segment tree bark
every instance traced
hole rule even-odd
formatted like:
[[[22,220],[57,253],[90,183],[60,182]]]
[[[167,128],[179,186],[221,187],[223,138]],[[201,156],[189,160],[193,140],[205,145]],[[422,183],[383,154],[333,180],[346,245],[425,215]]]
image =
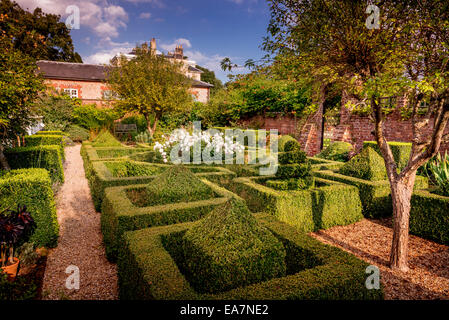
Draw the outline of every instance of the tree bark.
[[[393,206],[393,238],[390,256],[390,267],[395,270],[399,270],[405,272],[409,271],[408,264],[408,253],[409,231],[409,223],[411,204],[411,200],[416,174],[416,170],[414,173],[407,177],[390,182],[391,186],[391,194]]]
[[[3,152],[4,150],[3,146],[0,143],[0,163],[3,169],[8,171],[11,170],[11,169],[5,156]]]

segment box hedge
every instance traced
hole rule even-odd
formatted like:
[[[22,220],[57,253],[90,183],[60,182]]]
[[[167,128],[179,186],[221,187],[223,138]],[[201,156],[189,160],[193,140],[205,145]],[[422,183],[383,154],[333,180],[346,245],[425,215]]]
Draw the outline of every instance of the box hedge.
[[[174,250],[179,253],[175,259],[193,287],[199,292],[211,293],[225,291],[242,286],[263,281],[286,275],[285,250],[281,242],[270,232],[265,228],[260,226],[256,219],[250,213],[243,200],[231,199],[224,204],[216,208],[204,218],[195,223],[181,238],[181,245]]]
[[[40,135],[58,135],[62,136],[65,134],[61,131],[57,130],[52,130],[54,131],[40,131],[35,134]]]
[[[144,190],[148,185],[134,185],[115,187],[105,189],[105,196],[102,203],[101,225],[106,252],[108,259],[115,260],[116,258],[121,236],[125,231],[136,230],[153,226],[172,224],[182,222],[198,220],[217,206],[225,202],[234,195],[225,189],[220,187],[206,179],[202,177],[201,182],[207,185],[213,190],[215,194],[213,198],[191,202],[174,203],[162,205],[140,207],[133,204],[126,193],[131,190]]]
[[[62,159],[64,160],[65,158],[63,139],[63,135],[61,134],[53,134],[55,135],[47,134],[34,134],[36,135],[25,136],[25,146],[29,147],[47,145],[56,145],[60,147]]]
[[[338,141],[336,142],[332,142],[329,146],[316,156],[317,158],[321,158],[329,160],[338,161],[344,162],[348,160],[350,152],[353,151],[353,147],[350,143]]]
[[[389,147],[390,146],[393,156],[398,167],[401,171],[406,166],[410,156],[412,144],[411,143],[399,142],[388,142]],[[365,141],[363,144],[363,148],[368,147],[368,146],[372,148],[381,155],[380,149],[378,146],[376,141]]]
[[[343,162],[324,159],[313,157],[309,157],[307,158],[311,166],[311,170],[329,170],[340,169],[344,164]]]
[[[97,161],[91,162],[88,166],[90,170],[86,170],[86,177],[88,180],[90,190],[95,207],[97,211],[101,211],[101,204],[104,197],[104,190],[109,187],[141,184],[145,184],[150,182],[154,179],[156,175],[162,172],[171,165],[166,164],[144,163],[131,161],[136,167],[145,167],[150,168],[149,171],[153,171],[154,173],[150,175],[133,176],[123,177],[115,177],[110,167],[120,168],[125,163],[131,162],[130,161],[122,158],[115,161]],[[231,180],[235,177],[234,173],[224,168],[207,166],[199,166],[189,165],[188,168],[199,177],[207,179],[218,184],[225,183]]]
[[[287,275],[213,294],[207,293],[200,293],[195,290],[180,270],[176,261],[177,251],[181,247],[176,245],[176,241],[192,227],[193,223],[186,223],[147,229],[124,233],[124,245],[120,247],[120,253],[118,262],[119,294],[121,299],[127,299],[146,300],[150,299],[165,300],[200,300],[204,299],[231,300],[285,300],[300,299],[304,300],[331,299],[352,300],[383,299],[383,290],[368,290],[365,285],[367,263],[340,249],[323,244],[307,235],[265,214],[256,214],[257,220],[283,243],[286,253]]]
[[[5,155],[12,169],[29,168],[42,168],[47,169],[53,182],[64,182],[64,175],[61,151],[60,147],[55,145],[40,145],[42,146],[28,147],[22,147],[9,149],[5,150]]]
[[[411,200],[410,225],[410,232],[418,236],[435,241],[449,246],[449,197],[434,194],[423,190],[415,191]]]
[[[289,224],[304,232],[315,231],[321,229],[326,229],[338,225],[347,225],[363,219],[362,208],[357,188],[339,183],[321,179],[315,179],[315,188],[304,190],[295,190],[283,191],[275,190],[264,185],[266,181],[273,178],[259,177],[245,178],[243,177],[234,179],[234,183],[228,186],[232,191],[245,199],[250,210],[254,212],[264,211],[272,214],[280,220]]]
[[[390,186],[388,180],[375,181],[371,181],[348,176],[329,170],[324,170],[322,171],[313,171],[314,176],[325,179],[339,182],[357,187],[362,205],[363,209],[363,215],[368,218],[378,218],[390,216],[392,215],[392,203],[390,193]],[[428,186],[428,179],[417,175],[414,188],[415,190],[422,189],[426,189]]]
[[[279,138],[278,143],[278,151],[280,152],[284,152],[289,150],[285,150],[286,145],[289,144],[291,149],[292,145],[297,144],[299,145],[299,143],[296,139],[289,135],[283,135]]]
[[[26,205],[28,210],[32,215],[36,223],[36,227],[35,231],[29,241],[36,243],[37,246],[54,247],[57,243],[59,232],[59,228],[56,213],[56,209],[52,187],[52,183],[48,171],[44,169],[21,169],[9,171],[0,177],[0,210],[8,208],[14,209],[19,205]]]
[[[100,132],[96,138],[92,140],[92,146],[95,147],[123,147],[123,146],[120,141],[115,138],[108,130],[104,130]]]
[[[338,172],[344,175],[350,176],[366,180],[373,181],[379,181],[387,179],[387,173],[384,161],[382,157],[371,147],[365,147],[359,154],[355,156],[341,167]]]

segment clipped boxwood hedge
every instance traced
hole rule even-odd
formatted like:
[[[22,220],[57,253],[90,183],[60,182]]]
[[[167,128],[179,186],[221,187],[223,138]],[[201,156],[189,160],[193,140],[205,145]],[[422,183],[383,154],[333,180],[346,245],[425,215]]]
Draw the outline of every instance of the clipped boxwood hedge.
[[[202,177],[201,181],[211,188],[216,194],[215,198],[191,202],[185,202],[162,205],[139,207],[133,204],[127,195],[128,190],[143,189],[148,185],[134,185],[115,187],[105,189],[105,196],[102,202],[102,206],[101,225],[106,252],[108,258],[113,262],[116,258],[121,236],[125,231],[136,230],[153,226],[164,225],[197,220],[205,215],[218,205],[222,204],[235,195],[225,189],[220,187],[206,179]]]
[[[257,220],[282,242],[286,250],[287,275],[213,294],[207,293],[202,294],[194,290],[192,286],[180,270],[175,260],[176,254],[176,239],[191,228],[194,223],[186,223],[146,229],[125,233],[123,246],[121,246],[118,262],[119,294],[121,299],[130,299],[145,300],[149,299],[166,300],[199,300],[203,299],[234,300],[260,300],[264,299],[279,300],[303,299],[301,300],[331,299],[352,300],[383,299],[383,290],[368,290],[365,285],[367,263],[340,249],[323,244],[307,235],[281,222],[266,214],[256,214]]]
[[[392,215],[392,203],[390,193],[390,186],[388,180],[374,181],[365,180],[340,174],[330,170],[324,170],[322,171],[313,171],[314,176],[325,179],[335,181],[354,186],[358,188],[363,210],[363,215],[368,218],[378,218],[390,216]],[[414,188],[415,190],[428,188],[428,179],[417,175]]]
[[[397,164],[399,169],[402,170],[406,165],[409,159],[411,151],[412,144],[411,143],[401,142],[388,142],[389,145],[393,154],[394,159]],[[372,148],[381,155],[380,149],[378,146],[376,141],[365,141],[363,144],[363,148],[368,147],[368,146]]]
[[[43,146],[13,148],[5,150],[5,155],[12,169],[29,168],[43,168],[47,169],[53,182],[64,182],[64,175],[61,150],[60,146],[52,145],[41,145]]]
[[[353,152],[353,147],[350,143],[346,142],[338,141],[336,142],[332,142],[329,146],[316,156],[317,158],[321,158],[329,160],[345,162],[349,159],[349,155],[352,150]]]
[[[95,207],[97,211],[101,211],[101,204],[104,197],[104,190],[109,187],[141,184],[145,184],[151,182],[155,178],[156,174],[149,175],[122,177],[115,177],[108,167],[115,164],[119,166],[124,163],[129,162],[129,160],[118,159],[117,161],[94,161],[88,165],[89,170],[86,170],[86,177],[88,180],[90,190]],[[210,181],[220,184],[231,180],[235,177],[234,173],[224,168],[219,167],[201,166],[193,166],[186,166],[199,177],[206,178]],[[153,168],[158,168],[159,173],[171,166],[170,165],[164,164],[133,162],[137,165]]]
[[[361,205],[358,191],[355,187],[321,179],[315,179],[316,188],[304,190],[295,190],[283,191],[275,190],[264,185],[265,182],[272,178],[261,177],[245,178],[243,177],[234,179],[234,183],[228,187],[234,192],[246,200],[249,208],[254,212],[264,211],[272,214],[280,220],[289,224],[304,232],[309,232],[321,229],[326,229],[338,225],[347,225],[358,221],[363,218]]]
[[[411,200],[410,225],[410,232],[418,236],[435,241],[449,246],[449,197],[442,196],[431,193],[427,191],[421,190],[419,191],[415,191]]]
[[[61,131],[57,130],[52,130],[54,131],[40,131],[35,134],[40,135],[58,135],[62,136],[65,134]]]
[[[289,151],[285,149],[285,148],[288,143],[291,144],[298,144],[299,146],[299,142],[293,137],[289,135],[282,135],[278,140],[278,151],[281,152]]]
[[[308,160],[311,165],[311,170],[332,170],[336,169],[337,170],[341,168],[344,164],[343,162],[324,159],[313,157],[307,157]]]
[[[29,147],[47,145],[56,145],[60,147],[61,151],[61,155],[63,160],[65,159],[64,147],[63,142],[63,137],[62,133],[60,134],[41,134],[40,133],[33,135],[29,136],[25,136],[25,146]]]
[[[48,171],[44,169],[21,169],[9,171],[0,177],[0,210],[8,208],[15,209],[17,205],[26,205],[28,210],[32,214],[37,226],[30,240],[39,246],[52,247],[56,246],[59,233],[59,227],[56,214],[56,210],[53,191],[52,190],[52,183]]]

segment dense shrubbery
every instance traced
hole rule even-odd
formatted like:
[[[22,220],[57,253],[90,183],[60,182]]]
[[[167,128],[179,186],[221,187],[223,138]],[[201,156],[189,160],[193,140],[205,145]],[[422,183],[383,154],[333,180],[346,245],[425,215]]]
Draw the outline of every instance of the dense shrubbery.
[[[86,129],[91,130],[98,130],[102,128],[110,128],[115,120],[119,118],[119,114],[113,109],[105,108],[97,108],[96,105],[82,105],[77,107],[73,111],[73,118],[74,124],[78,125]]]
[[[105,162],[105,165],[109,170],[113,177],[123,178],[124,177],[148,176],[159,174],[165,169],[161,167],[157,167],[149,165],[145,165],[129,161],[115,161],[113,162]]]
[[[90,136],[90,134],[88,130],[79,126],[75,125],[70,125],[66,130],[65,132],[72,141],[76,142],[80,142],[88,140]]]
[[[337,248],[325,245],[314,239],[278,221],[267,215],[257,215],[258,222],[277,238],[285,249],[286,276],[279,276],[269,280],[213,294],[202,294],[196,291],[182,271],[180,260],[181,237],[193,227],[193,223],[187,223],[128,232],[124,236],[124,245],[120,247],[120,254],[118,264],[118,271],[121,299],[195,300],[200,299],[239,300],[249,300],[272,299],[276,300],[293,299],[382,299],[382,290],[368,290],[365,285],[366,277],[365,271],[368,264],[358,259],[352,255]],[[265,259],[267,264],[277,260],[277,254]],[[263,263],[256,260],[252,263]],[[225,237],[234,238],[230,234]],[[233,274],[232,276],[240,276],[240,274]],[[238,251],[233,255],[239,255]]]
[[[410,156],[411,148],[412,147],[411,143],[400,142],[396,142],[392,141],[394,142],[387,142],[390,147],[393,154],[393,157],[399,169],[400,170],[401,170],[406,166]],[[374,149],[380,155],[382,154],[381,153],[376,141],[365,141],[363,145],[363,148],[370,147]]]
[[[373,149],[370,147],[365,147],[359,154],[354,157],[342,167],[339,171],[339,173],[361,179],[372,181],[379,181],[387,179],[387,174],[383,158]]]
[[[56,246],[59,232],[59,228],[57,220],[52,184],[47,170],[41,169],[22,169],[10,171],[0,176],[0,209],[11,208],[15,208],[18,204],[27,206],[28,210],[34,219],[37,226],[29,241],[36,243],[39,246],[51,247]]]
[[[92,141],[92,146],[97,148],[100,147],[123,147],[123,145],[107,130],[102,130]]]
[[[8,162],[13,169],[28,168],[43,168],[47,169],[53,182],[64,182],[64,173],[63,169],[61,147],[54,145],[40,145],[42,146],[13,148],[5,151]]]
[[[319,154],[315,157],[336,161],[340,161],[344,162],[348,160],[350,152],[353,151],[353,147],[350,143],[344,142],[332,142],[330,145]]]

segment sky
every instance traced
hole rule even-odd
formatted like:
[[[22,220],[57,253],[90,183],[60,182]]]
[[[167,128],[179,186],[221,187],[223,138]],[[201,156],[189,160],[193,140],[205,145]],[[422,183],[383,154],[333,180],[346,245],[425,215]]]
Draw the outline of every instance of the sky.
[[[71,35],[77,52],[82,56],[84,63],[102,64],[107,63],[116,53],[127,53],[138,44],[149,41],[154,37],[157,43],[157,49],[163,52],[172,51],[176,44],[182,44],[186,56],[198,64],[215,72],[217,77],[225,83],[228,72],[221,71],[220,62],[224,57],[229,57],[235,63],[241,65],[248,59],[257,60],[266,54],[260,47],[268,25],[270,14],[266,0],[15,0],[21,7],[30,11],[37,7],[42,8],[44,12],[61,15],[61,21],[74,22],[70,17],[75,12],[72,6],[79,8],[79,29],[71,29]],[[235,73],[245,72],[245,69],[235,69]]]

